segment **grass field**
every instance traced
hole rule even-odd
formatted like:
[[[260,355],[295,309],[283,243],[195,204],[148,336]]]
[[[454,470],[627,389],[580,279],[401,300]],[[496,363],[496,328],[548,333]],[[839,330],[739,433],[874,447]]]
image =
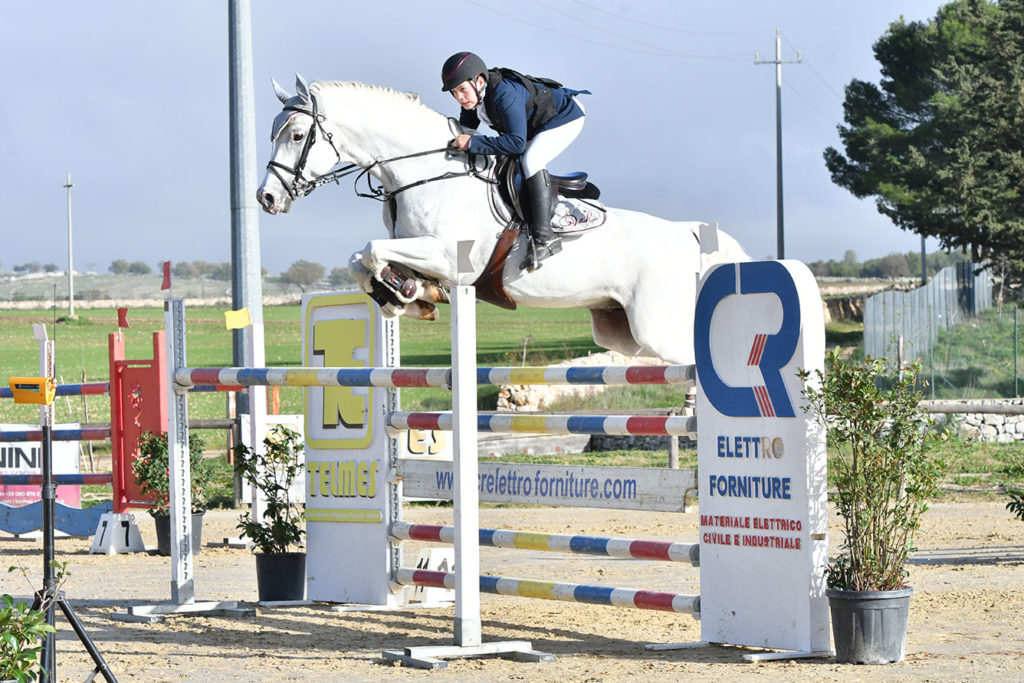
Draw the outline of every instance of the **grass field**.
[[[38,344],[32,336],[32,323],[45,323],[49,337],[55,341],[56,373],[59,383],[108,380],[108,335],[116,331],[116,311],[108,309],[81,309],[77,320],[60,320],[55,325],[50,311],[3,311],[0,315],[0,378],[38,375]],[[582,310],[521,309],[513,312],[482,304],[478,310],[478,365],[522,365],[542,365],[603,350],[591,341],[589,314]],[[232,365],[232,334],[225,328],[223,308],[199,307],[187,308],[187,362],[193,366],[228,366]],[[430,322],[407,320],[401,321],[401,353],[403,366],[442,366],[450,364],[450,324],[447,307],[441,306],[441,320]],[[301,351],[300,307],[294,305],[264,307],[266,362],[271,367],[303,365]],[[162,308],[134,308],[127,314],[131,328],[124,331],[128,358],[147,359],[152,357],[152,334],[164,327]],[[443,390],[406,390],[402,404],[410,408],[438,409],[450,407],[450,396]],[[225,395],[201,394],[190,397],[190,416],[197,418],[215,418],[225,416]],[[34,408],[1,401],[0,422],[36,421],[38,413]],[[57,421],[85,421],[83,399],[59,400],[55,408]],[[290,413],[302,411],[302,389],[281,387],[281,412]],[[91,397],[88,402],[89,422],[109,422],[109,404],[104,397]],[[481,388],[481,407],[494,407],[498,388]]]
[[[62,383],[108,380],[108,335],[116,330],[116,311],[109,309],[82,309],[78,319],[54,322],[50,311],[0,311],[0,377],[38,374],[38,343],[33,339],[31,323],[46,323],[49,336],[56,341],[57,374]],[[602,350],[592,342],[588,312],[579,310],[522,309],[512,312],[481,304],[478,309],[478,365],[544,365]],[[950,377],[965,377],[974,392],[990,394],[1012,387],[1012,313],[993,311],[942,340],[948,350]],[[963,487],[994,494],[1003,487],[1024,485],[1024,446],[1017,444],[953,444],[934,455],[948,462],[947,481],[951,490]],[[231,333],[224,328],[224,308],[198,307],[188,309],[188,364],[196,366],[226,366],[231,364]],[[447,307],[440,307],[441,321],[401,321],[401,362],[407,366],[444,366],[450,362],[450,327]],[[302,366],[298,305],[264,307],[267,365],[272,366]],[[613,387],[589,402],[560,405],[556,409],[604,409],[622,412],[634,407],[680,406],[682,398],[677,387]],[[134,308],[127,315],[132,328],[125,330],[129,358],[151,358],[153,332],[164,329],[162,308]],[[664,452],[631,451],[573,456],[536,456],[530,461],[641,466],[665,466]],[[86,421],[84,398],[72,398],[56,402],[57,421],[109,422],[109,407],[107,397],[90,397]],[[402,404],[406,409],[441,410],[450,408],[450,394],[440,389],[403,389]],[[223,418],[227,408],[223,394],[197,394],[190,396],[191,418]],[[36,422],[37,408],[0,401],[0,422]],[[827,330],[828,341],[850,347],[859,341],[859,326],[840,322]],[[302,412],[302,389],[282,387],[281,413]],[[218,464],[223,491],[214,494],[223,503],[230,499],[229,470],[221,455]],[[480,408],[494,409],[497,387],[480,387]],[[681,466],[695,466],[695,452],[681,452]],[[87,498],[109,496],[109,489],[86,490]],[[208,448],[217,449],[222,437],[208,433]],[[97,453],[109,452],[109,446],[98,445]]]

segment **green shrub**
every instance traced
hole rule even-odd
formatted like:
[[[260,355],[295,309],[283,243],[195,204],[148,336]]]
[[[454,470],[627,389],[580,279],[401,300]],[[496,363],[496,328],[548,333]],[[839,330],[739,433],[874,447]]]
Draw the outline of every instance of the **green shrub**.
[[[167,435],[144,432],[139,439],[139,455],[131,465],[137,482],[146,494],[152,496],[153,504],[148,511],[151,516],[168,516],[170,512],[169,460],[168,455]],[[193,513],[203,512],[207,507],[206,489],[211,480],[212,472],[203,455],[203,440],[191,430],[189,436],[190,470],[192,509]]]
[[[55,571],[55,592],[44,596],[39,609],[30,609],[27,603],[17,601],[9,594],[0,595],[0,680],[23,683],[42,679],[40,656],[43,639],[49,634],[55,633],[55,628],[46,623],[47,612],[53,604],[57,593],[68,578],[67,563],[53,560],[51,564]],[[25,567],[10,566],[8,572],[19,571],[28,580]]]
[[[265,507],[260,520],[254,520],[249,512],[244,512],[238,527],[261,553],[287,553],[292,546],[301,547],[304,530],[302,525],[304,514],[302,503],[291,499],[290,490],[302,469],[297,459],[304,446],[297,432],[280,425],[271,429],[264,439],[262,452],[255,452],[241,443],[235,446],[235,467],[237,472],[247,479],[262,495],[265,501]]]
[[[936,427],[932,418],[918,406],[922,396],[915,388],[920,365],[908,365],[894,380],[885,376],[885,360],[842,361],[837,348],[826,353],[826,373],[801,371],[807,408],[825,429],[827,437],[836,454],[831,463],[837,495],[835,502],[845,533],[838,557],[832,558],[828,570],[828,587],[859,591],[904,589],[907,573],[905,567],[922,514],[928,509],[927,501],[938,492],[944,461],[931,456],[931,451],[949,438],[946,429]]]

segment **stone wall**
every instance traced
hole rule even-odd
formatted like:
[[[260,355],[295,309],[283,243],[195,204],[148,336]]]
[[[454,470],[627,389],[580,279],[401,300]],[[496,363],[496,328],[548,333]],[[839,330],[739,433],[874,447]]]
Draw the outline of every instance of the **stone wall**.
[[[613,435],[591,435],[586,451],[599,452],[618,450],[632,450],[669,451],[670,436],[635,436]],[[684,450],[696,449],[696,442],[684,436],[678,436],[678,443],[679,449]]]
[[[936,422],[945,420],[960,437],[977,441],[1006,443],[1011,442],[1024,441],[1024,415],[1006,415],[995,413],[967,413],[963,414],[936,415]],[[1020,406],[1024,405],[1024,398],[1015,398],[1011,399],[987,399],[971,401],[985,405],[1005,405]]]

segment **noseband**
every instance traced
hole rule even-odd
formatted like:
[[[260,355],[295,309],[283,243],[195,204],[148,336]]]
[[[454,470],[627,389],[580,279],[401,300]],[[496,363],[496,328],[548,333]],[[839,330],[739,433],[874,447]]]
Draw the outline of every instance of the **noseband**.
[[[337,183],[339,179],[357,172],[353,189],[357,196],[387,202],[406,190],[435,181],[467,176],[471,176],[492,184],[497,182],[486,175],[490,165],[487,157],[483,157],[483,167],[478,169],[478,156],[467,152],[466,170],[462,172],[450,172],[413,182],[388,192],[383,186],[373,186],[368,173],[375,167],[402,160],[439,153],[456,153],[455,149],[449,146],[375,161],[363,169],[354,162],[307,181],[303,176],[309,153],[316,140],[317,129],[330,144],[340,163],[341,155],[334,143],[332,134],[322,126],[326,117],[319,113],[316,97],[310,92],[311,110],[287,105],[282,111],[293,111],[311,116],[312,120],[300,155],[294,166],[288,166],[274,160],[269,161],[266,168],[276,176],[292,200],[306,196],[318,187],[333,182]],[[366,176],[367,192],[359,191],[358,181]],[[292,176],[290,182],[279,171],[284,171]],[[451,124],[455,123],[453,119],[449,119]]]

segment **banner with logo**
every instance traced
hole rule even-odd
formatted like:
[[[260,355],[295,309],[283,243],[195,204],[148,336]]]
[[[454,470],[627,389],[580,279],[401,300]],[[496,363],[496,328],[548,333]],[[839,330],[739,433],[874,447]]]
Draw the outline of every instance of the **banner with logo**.
[[[393,554],[386,534],[396,507],[395,486],[389,482],[389,472],[395,457],[396,445],[386,432],[386,414],[398,407],[398,392],[380,387],[307,387],[305,405],[305,484],[307,531],[307,592],[310,600],[383,605],[397,604],[397,597],[390,592],[387,579],[392,563],[401,559]],[[385,319],[376,312],[374,303],[362,293],[305,295],[302,300],[304,367],[394,367],[400,363],[396,319]]]
[[[8,442],[0,444],[0,474],[42,474],[42,442]],[[79,442],[71,441],[54,441],[51,446],[53,474],[76,474],[80,473],[79,456]],[[0,484],[0,502],[13,506],[22,506],[41,500],[41,485],[10,485]],[[55,493],[57,502],[73,507],[80,507],[81,497],[81,486],[58,485]],[[39,424],[2,424],[0,431],[39,431]],[[54,429],[68,430],[81,428],[78,423],[57,425]]]
[[[807,652],[829,650],[829,624],[824,575],[827,559],[827,488],[824,432],[811,415],[805,414],[798,369],[821,370],[824,357],[824,326],[820,294],[811,272],[798,261],[767,261],[718,265],[703,276],[695,311],[695,346],[698,383],[698,483],[700,530],[702,640]]]

